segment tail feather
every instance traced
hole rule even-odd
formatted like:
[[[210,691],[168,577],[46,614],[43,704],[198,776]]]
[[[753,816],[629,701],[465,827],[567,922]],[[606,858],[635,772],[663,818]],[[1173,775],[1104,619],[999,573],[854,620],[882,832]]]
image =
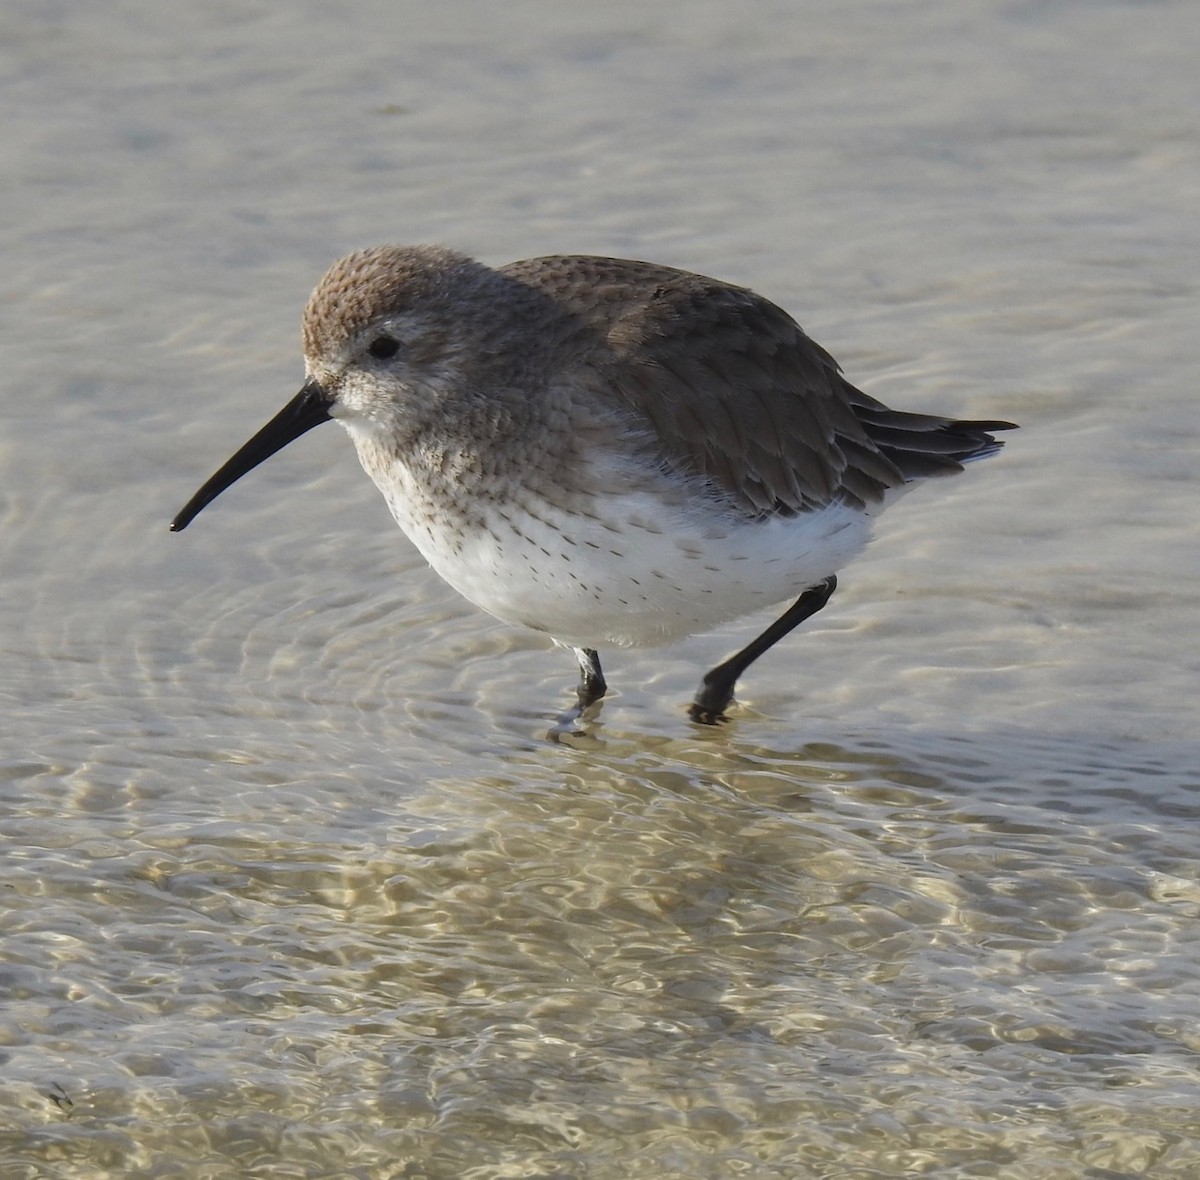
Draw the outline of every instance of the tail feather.
[[[961,471],[962,465],[995,455],[1004,444],[991,433],[1018,428],[1015,424],[1000,420],[957,420],[944,417],[908,413],[882,408],[877,412],[873,407],[860,409],[859,415],[871,440],[885,457],[896,466],[906,481]]]

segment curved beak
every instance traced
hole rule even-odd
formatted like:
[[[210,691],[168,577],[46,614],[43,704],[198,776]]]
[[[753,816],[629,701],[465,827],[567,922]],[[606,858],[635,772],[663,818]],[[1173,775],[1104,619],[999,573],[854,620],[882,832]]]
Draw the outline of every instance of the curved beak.
[[[288,444],[322,423],[332,420],[329,411],[332,400],[323,387],[311,379],[286,406],[234,454],[222,467],[209,478],[173,520],[170,526],[171,531],[178,532],[185,528],[199,512],[229,486]]]

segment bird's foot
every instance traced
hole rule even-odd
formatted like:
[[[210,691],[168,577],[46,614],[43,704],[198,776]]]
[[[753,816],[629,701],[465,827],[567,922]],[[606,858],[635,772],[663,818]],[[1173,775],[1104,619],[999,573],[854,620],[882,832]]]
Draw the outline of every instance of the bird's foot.
[[[726,723],[729,719],[726,711],[733,701],[732,685],[710,684],[706,678],[689,707],[688,714],[691,721],[700,725],[715,726]]]
[[[588,738],[593,737],[590,724],[597,721],[600,713],[600,703],[596,701],[586,703],[582,701],[558,716],[546,735],[547,739],[553,742],[563,742],[571,739]]]

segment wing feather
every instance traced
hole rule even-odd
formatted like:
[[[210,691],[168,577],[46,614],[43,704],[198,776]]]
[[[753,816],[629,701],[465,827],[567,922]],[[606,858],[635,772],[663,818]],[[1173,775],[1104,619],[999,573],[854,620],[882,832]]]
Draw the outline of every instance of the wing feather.
[[[752,515],[796,514],[841,500],[862,507],[879,502],[888,489],[915,478],[961,470],[961,464],[1000,446],[986,431],[1007,428],[1007,422],[968,422],[891,410],[847,383],[835,361],[784,310],[747,289],[655,264],[580,256],[551,256],[511,264],[501,270],[555,300],[579,326],[569,337],[576,356],[576,379],[655,436],[665,461],[689,473],[706,477],[740,510]]]

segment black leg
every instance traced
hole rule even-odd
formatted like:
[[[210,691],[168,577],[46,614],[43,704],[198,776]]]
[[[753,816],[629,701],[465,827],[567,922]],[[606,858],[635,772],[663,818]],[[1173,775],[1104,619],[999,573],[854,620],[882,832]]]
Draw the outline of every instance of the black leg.
[[[581,710],[595,703],[603,697],[607,690],[607,684],[601,668],[598,653],[592,649],[573,649],[580,666],[580,679],[577,691],[578,704]]]
[[[601,699],[607,691],[607,684],[601,668],[598,654],[595,650],[577,648],[573,650],[580,667],[580,678],[577,690],[577,705],[561,714],[547,736],[555,740],[564,735],[573,733],[575,726],[585,711]]]
[[[725,719],[724,712],[733,698],[736,681],[753,662],[789,632],[823,608],[837,587],[836,576],[831,576],[819,584],[805,591],[785,613],[742,650],[706,674],[689,710],[690,718],[697,723],[713,725]]]

